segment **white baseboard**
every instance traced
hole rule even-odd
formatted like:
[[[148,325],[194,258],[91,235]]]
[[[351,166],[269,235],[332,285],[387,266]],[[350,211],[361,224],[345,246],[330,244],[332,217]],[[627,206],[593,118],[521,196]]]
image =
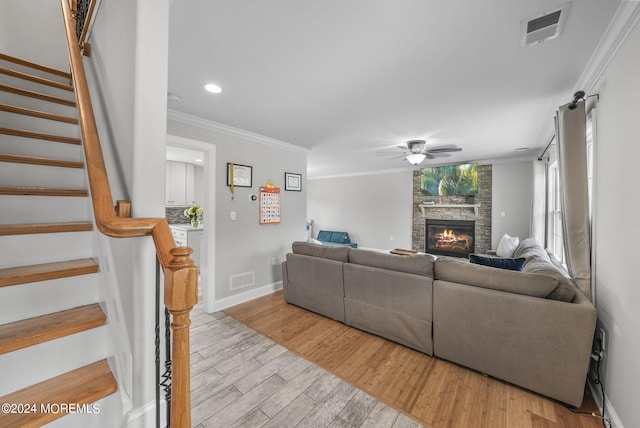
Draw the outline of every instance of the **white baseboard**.
[[[130,410],[125,416],[124,426],[127,428],[139,428],[156,427],[156,405],[155,400],[153,400],[140,407]],[[166,426],[166,401],[161,398],[160,405],[160,426]]]
[[[606,396],[605,397],[606,406],[605,411],[605,417],[611,421],[611,428],[624,428],[624,427],[612,404]],[[602,413],[602,404],[603,402],[600,387],[596,385],[592,375],[590,374],[587,379],[587,383],[590,389],[591,393],[598,408]]]
[[[249,290],[232,296],[216,300],[214,304],[214,312],[220,311],[227,308],[273,293],[273,292],[282,288],[282,281],[277,281],[277,282],[265,285],[258,288]]]

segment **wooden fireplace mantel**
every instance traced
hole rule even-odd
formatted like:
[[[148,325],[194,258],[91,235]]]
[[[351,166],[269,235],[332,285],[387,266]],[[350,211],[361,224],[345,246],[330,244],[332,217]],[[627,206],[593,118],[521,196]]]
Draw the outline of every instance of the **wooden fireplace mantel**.
[[[426,217],[426,209],[449,208],[466,208],[473,209],[475,216],[478,216],[478,211],[481,205],[480,203],[472,204],[424,204],[422,203],[418,205],[422,213],[422,217]]]

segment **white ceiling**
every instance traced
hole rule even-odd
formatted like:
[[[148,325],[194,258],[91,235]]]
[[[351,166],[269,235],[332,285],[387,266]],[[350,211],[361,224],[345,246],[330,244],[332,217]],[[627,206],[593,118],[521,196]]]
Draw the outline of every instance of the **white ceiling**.
[[[521,21],[558,8],[563,0],[473,0],[448,2],[432,0],[266,0],[173,0],[170,8],[169,91],[182,99],[167,103],[171,110],[245,130],[309,149],[308,176],[313,177],[413,167],[402,159],[376,155],[380,152],[399,151],[395,146],[411,139],[426,139],[429,145],[455,144],[463,150],[437,163],[507,158],[537,157],[552,136],[554,110],[572,99],[578,80],[621,2],[612,0],[572,0],[564,31],[558,38],[531,46],[521,46]],[[213,81],[222,87],[221,95],[204,92],[203,85]],[[521,147],[529,147],[527,152],[514,152]]]

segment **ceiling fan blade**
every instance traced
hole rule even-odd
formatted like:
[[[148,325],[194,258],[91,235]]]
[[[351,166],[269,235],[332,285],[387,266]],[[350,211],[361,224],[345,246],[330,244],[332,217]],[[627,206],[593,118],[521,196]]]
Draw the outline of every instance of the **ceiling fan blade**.
[[[463,150],[461,148],[453,147],[442,147],[438,148],[427,149],[425,153],[441,153],[458,152]]]
[[[452,155],[448,153],[433,153],[427,152],[426,155],[428,159],[433,159],[440,158],[449,157]]]

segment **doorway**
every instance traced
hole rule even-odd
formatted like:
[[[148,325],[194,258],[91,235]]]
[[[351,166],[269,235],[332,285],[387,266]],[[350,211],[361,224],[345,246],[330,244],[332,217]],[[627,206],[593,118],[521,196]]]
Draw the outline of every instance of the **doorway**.
[[[200,278],[200,289],[202,293],[203,305],[206,312],[213,312],[215,301],[215,172],[216,147],[214,144],[172,135],[167,135],[167,160],[172,161],[190,163],[202,167],[202,171],[198,171],[199,178],[196,187],[196,194],[204,200],[200,201],[196,198],[197,204],[204,208],[204,213],[202,245],[200,249],[200,264],[199,268]],[[172,209],[167,209],[168,213]]]

